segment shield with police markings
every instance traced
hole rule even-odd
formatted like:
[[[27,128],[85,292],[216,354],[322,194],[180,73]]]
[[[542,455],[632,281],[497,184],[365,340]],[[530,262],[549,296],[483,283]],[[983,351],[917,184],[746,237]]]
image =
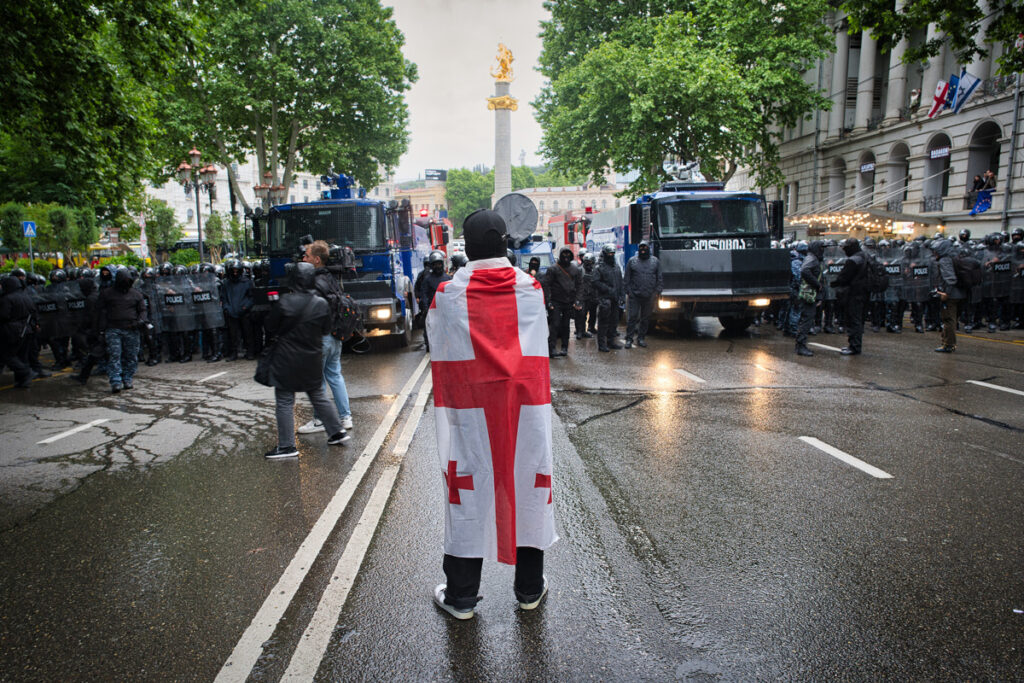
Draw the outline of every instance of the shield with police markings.
[[[164,332],[188,332],[196,329],[196,317],[192,297],[193,285],[188,275],[175,275],[158,278],[154,286],[156,293],[155,305],[158,309]]]
[[[191,298],[196,317],[196,329],[213,329],[225,326],[222,305],[220,299],[220,283],[214,273],[200,273],[192,276],[192,285]]]

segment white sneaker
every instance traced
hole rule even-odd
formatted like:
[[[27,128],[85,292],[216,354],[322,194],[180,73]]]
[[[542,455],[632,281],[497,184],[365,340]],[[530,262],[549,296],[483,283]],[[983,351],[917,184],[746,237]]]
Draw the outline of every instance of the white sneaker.
[[[341,418],[342,428],[347,431],[353,429],[353,424],[351,415]]]
[[[435,588],[434,595],[434,603],[441,609],[445,611],[455,618],[461,620],[467,620],[472,618],[475,612],[474,608],[464,609],[459,609],[452,605],[445,603],[445,594],[446,584],[440,584]]]
[[[302,426],[298,428],[297,432],[300,434],[308,434],[315,433],[323,429],[323,423],[319,420],[314,418]]]
[[[520,609],[525,610],[532,610],[537,608],[546,596],[548,592],[548,583],[545,575],[543,578],[543,589],[539,597],[533,601],[528,603],[520,602],[519,605]]]

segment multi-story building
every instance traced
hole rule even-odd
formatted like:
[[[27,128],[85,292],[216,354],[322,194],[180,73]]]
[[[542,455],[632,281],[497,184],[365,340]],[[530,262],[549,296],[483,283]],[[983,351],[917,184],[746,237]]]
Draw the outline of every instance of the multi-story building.
[[[410,201],[415,216],[425,216],[435,219],[447,218],[448,210],[446,195],[446,182],[441,180],[427,180],[425,187],[406,189],[399,188],[394,190],[393,197],[399,201],[406,199]]]
[[[548,187],[538,187],[521,189],[515,191],[530,198],[538,209],[538,219],[537,232],[545,234],[549,220],[556,216],[567,214],[583,214],[588,206],[594,212],[598,212],[618,208],[629,203],[627,198],[615,196],[627,186],[621,183],[598,185],[588,183],[580,186]]]
[[[794,128],[782,130],[781,169],[786,179],[782,187],[765,189],[766,196],[784,200],[789,226],[799,234],[846,233],[860,237],[900,233],[906,236],[942,232],[950,236],[967,227],[976,236],[1024,223],[1024,189],[1019,179],[1022,156],[1015,137],[1019,109],[1015,79],[994,76],[994,61],[1007,46],[989,44],[990,55],[961,66],[947,44],[939,54],[920,66],[901,61],[907,48],[938,36],[935,25],[919,31],[884,55],[868,32],[850,34],[845,17],[838,9],[829,18],[835,32],[836,52],[803,75],[806,81],[831,96],[832,111],[817,111]],[[937,84],[961,73],[961,68],[982,81],[958,114],[947,108],[929,119]],[[973,180],[989,169],[996,174],[997,182],[990,209],[971,217],[976,195],[972,192]],[[751,175],[741,170],[730,180],[729,189],[754,189]]]

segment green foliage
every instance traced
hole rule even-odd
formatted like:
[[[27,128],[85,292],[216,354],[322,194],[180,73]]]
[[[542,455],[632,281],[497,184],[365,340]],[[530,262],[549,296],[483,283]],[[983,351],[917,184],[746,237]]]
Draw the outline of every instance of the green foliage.
[[[13,251],[21,251],[28,248],[27,240],[23,236],[22,222],[25,218],[24,208],[20,203],[8,202],[0,206],[0,237],[5,247]]]
[[[0,196],[17,201],[105,207],[103,213],[116,213],[142,178],[156,170],[149,149],[158,133],[159,92],[166,82],[170,59],[190,42],[192,34],[183,4],[154,0],[21,0],[4,4],[0,49],[0,90],[6,98],[0,114]]]
[[[144,207],[147,229],[147,239],[158,249],[166,251],[184,237],[184,231],[181,225],[177,220],[173,209],[161,200],[149,199]]]
[[[245,244],[245,228],[243,222],[235,215],[231,215],[228,220],[228,225],[227,232],[230,240],[235,246],[235,250],[243,249]]]
[[[448,205],[449,217],[455,229],[456,235],[460,235],[463,221],[469,214],[478,209],[491,207],[491,196],[493,192],[493,174],[483,174],[463,168],[448,170],[446,189],[446,201]]]
[[[762,186],[779,183],[777,136],[771,126],[791,126],[815,109],[827,109],[830,102],[802,79],[801,73],[833,47],[832,37],[822,20],[828,8],[826,0],[796,0],[784,3],[765,3],[760,0],[712,0],[693,4],[679,0],[595,4],[586,0],[549,0],[545,4],[553,17],[541,29],[544,43],[540,70],[550,81],[534,103],[543,131],[542,152],[553,161],[554,171],[571,176],[585,174],[595,182],[603,181],[609,162],[618,170],[640,172],[630,192],[646,192],[667,178],[661,166],[668,159],[699,160],[707,176],[728,178],[740,164],[750,166]]]
[[[896,13],[893,3],[885,0],[847,0],[839,5],[849,16],[851,33],[867,29],[880,43],[881,51],[887,51],[902,39],[911,37],[914,32],[926,30],[929,24],[936,24],[938,36],[930,42],[908,47],[904,57],[905,63],[917,63],[937,54],[947,40],[960,64],[969,64],[976,55],[986,55],[990,53],[986,46],[1002,44],[1004,49],[997,61],[999,74],[1008,75],[1024,70],[1024,52],[1013,48],[1017,35],[1024,32],[1024,2],[983,2],[979,0],[915,0],[905,3],[900,11]],[[987,29],[983,31],[983,21],[987,16],[991,22]]]
[[[200,263],[199,252],[195,249],[187,248],[185,249],[181,249],[171,254],[169,260],[171,264],[188,266]]]
[[[24,257],[16,260],[7,260],[0,268],[0,273],[7,273],[16,268],[22,268],[26,273],[30,272],[31,259]],[[47,275],[54,268],[54,264],[47,260],[39,258],[36,258],[34,262],[34,272],[38,274]]]
[[[165,163],[172,169],[192,143],[224,164],[255,151],[260,174],[271,170],[275,181],[290,187],[293,172],[302,168],[319,174],[330,168],[352,174],[365,188],[378,184],[380,166],[394,167],[408,145],[408,113],[403,94],[416,79],[416,66],[404,59],[401,50],[405,40],[392,18],[392,10],[381,6],[380,0],[250,0],[212,1],[201,4],[203,38],[196,50],[186,52],[175,71],[181,77],[165,107],[169,141]],[[238,197],[248,207],[246,196]]]
[[[224,221],[219,213],[215,212],[208,216],[203,227],[203,241],[208,247],[210,253],[211,259],[214,263],[219,262],[221,257],[221,244],[226,240],[226,231]]]
[[[107,258],[100,259],[100,265],[115,264],[134,267],[140,270],[146,266],[144,260],[133,252],[128,252]]]

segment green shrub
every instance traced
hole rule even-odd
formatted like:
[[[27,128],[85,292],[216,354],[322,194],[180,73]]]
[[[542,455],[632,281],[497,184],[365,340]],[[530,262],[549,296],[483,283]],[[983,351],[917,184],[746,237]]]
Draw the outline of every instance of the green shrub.
[[[6,261],[0,268],[0,274],[7,274],[15,268],[22,268],[26,273],[31,272],[29,258],[21,258],[16,261],[10,260]],[[52,263],[44,259],[37,258],[35,261],[35,273],[47,276],[54,267]]]
[[[107,258],[100,259],[100,265],[115,264],[134,267],[140,270],[145,267],[144,260],[133,252],[130,252]]]
[[[200,262],[199,252],[196,249],[188,248],[179,250],[171,254],[169,260],[173,265],[180,265],[189,266]]]

